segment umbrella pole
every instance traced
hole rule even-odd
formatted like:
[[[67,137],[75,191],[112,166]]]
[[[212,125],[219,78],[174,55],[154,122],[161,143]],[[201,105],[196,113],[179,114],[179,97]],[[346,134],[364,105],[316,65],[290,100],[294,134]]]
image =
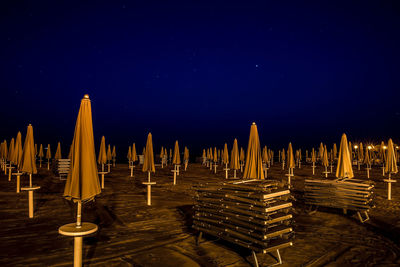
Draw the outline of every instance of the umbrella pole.
[[[50,159],[48,159],[47,166],[47,170],[49,170],[49,163]]]
[[[328,177],[327,166],[325,166],[325,177],[327,178]]]
[[[226,173],[225,178],[228,179],[228,173],[227,162],[225,165],[225,169]]]
[[[130,166],[131,172],[130,173],[130,177],[133,177],[133,166]]]
[[[234,169],[234,177],[236,180],[236,169]]]
[[[102,172],[104,172],[104,164],[102,164]]]
[[[30,180],[30,187],[32,187],[32,174],[30,172],[29,176]]]
[[[148,171],[148,181],[150,184],[150,171]]]

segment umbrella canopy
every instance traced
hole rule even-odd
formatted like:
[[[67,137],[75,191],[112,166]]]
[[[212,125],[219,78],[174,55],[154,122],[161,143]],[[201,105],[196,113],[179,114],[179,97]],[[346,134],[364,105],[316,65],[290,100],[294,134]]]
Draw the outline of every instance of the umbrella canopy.
[[[245,160],[245,153],[243,147],[241,147],[240,154],[240,161],[244,162]]]
[[[282,149],[281,156],[281,160],[284,161],[285,161],[286,157],[285,153],[285,149]]]
[[[181,164],[180,156],[179,152],[179,148],[178,141],[176,140],[174,148],[173,161],[172,163],[177,165]]]
[[[9,149],[8,157],[7,159],[8,161],[13,162],[14,153],[15,145],[15,141],[13,137],[10,142]]]
[[[165,148],[161,147],[160,156],[161,160],[164,156],[164,149]]]
[[[114,144],[112,151],[111,156],[112,154],[112,158],[116,158],[116,148]]]
[[[370,151],[367,147],[365,150],[364,157],[364,161],[363,159],[364,164],[365,164],[369,165],[371,162]]]
[[[324,151],[322,159],[322,164],[324,167],[328,167],[329,166],[328,155],[326,145],[324,147]]]
[[[314,164],[316,161],[316,155],[315,150],[316,149],[312,148],[311,155],[311,160]]]
[[[37,144],[34,145],[35,156],[36,156],[38,151],[37,148]]]
[[[37,155],[41,158],[44,157],[43,146],[41,143],[39,151],[39,155]]]
[[[51,159],[51,151],[50,144],[48,144],[46,155],[46,159]]]
[[[184,152],[184,161],[189,161],[189,151],[187,147],[185,145]]]
[[[106,157],[107,157],[107,161],[111,161],[112,159],[112,153],[110,144],[108,144],[107,152]]]
[[[144,156],[146,152],[146,148],[144,147],[143,146],[142,155]]]
[[[343,134],[341,140],[339,152],[339,156],[337,166],[336,177],[339,178],[353,178],[354,176],[351,161],[350,152],[348,146],[347,138],[345,134]]]
[[[3,158],[6,159],[7,159],[8,153],[7,141],[5,140],[4,139],[3,146]]]
[[[359,159],[360,161],[363,160],[364,156],[364,148],[362,143],[360,143],[359,148]]]
[[[127,157],[128,161],[131,161],[132,159],[132,155],[131,148],[129,145],[128,150]]]
[[[13,160],[14,164],[15,164],[19,167],[21,162],[22,154],[23,151],[22,148],[21,132],[18,132],[15,144],[14,155]]]
[[[323,143],[321,141],[318,154],[319,159],[321,159],[322,160],[324,149]]]
[[[155,166],[154,161],[153,148],[152,137],[151,133],[149,133],[147,138],[145,154],[144,157],[144,161],[142,171],[145,172],[155,172]]]
[[[351,142],[347,142],[349,143],[348,150],[349,148],[350,159],[351,163],[353,160],[353,153],[352,149],[353,149]]]
[[[388,150],[385,165],[385,173],[387,173],[394,174],[398,172],[398,170],[395,152],[394,149],[394,147],[392,139],[389,139],[387,149]]]
[[[289,168],[293,168],[295,167],[295,163],[294,159],[293,150],[291,142],[290,141],[288,148],[288,154],[287,167]]]
[[[237,139],[234,139],[233,147],[231,152],[231,156],[230,167],[231,169],[236,170],[240,169],[239,155]]]
[[[96,162],[96,159],[94,143],[92,118],[91,105],[89,98],[86,94],[81,103],[77,119],[72,146],[72,155],[70,167],[63,195],[66,199],[82,201],[93,199],[97,195],[101,193]]]
[[[249,139],[246,158],[245,168],[243,177],[245,178],[256,179],[264,179],[264,172],[262,166],[261,150],[258,132],[256,124],[254,122],[251,126]]]
[[[335,160],[337,157],[337,146],[335,142],[333,145],[333,154]]]
[[[214,147],[213,160],[215,163],[218,162],[218,152],[216,147]]]
[[[134,162],[138,160],[136,149],[135,143],[133,143],[132,148],[132,161],[134,161]]]
[[[266,145],[263,149],[262,154],[262,159],[264,163],[267,163],[268,161],[268,152],[267,147]]]
[[[224,147],[222,160],[224,164],[229,164],[229,154],[228,150],[227,143],[225,143]]]
[[[107,163],[107,159],[105,143],[105,138],[103,135],[102,137],[99,151],[98,160],[97,159],[98,164],[105,164]]]
[[[206,151],[207,150],[203,149],[202,156],[202,158],[206,158]]]
[[[61,146],[59,141],[57,147],[56,152],[54,158],[55,159],[57,160],[62,158],[61,153]]]
[[[23,148],[21,163],[22,169],[21,167],[21,171],[27,173],[32,174],[36,174],[37,172],[36,164],[35,160],[34,143],[33,128],[31,124],[29,124],[27,128],[27,132]]]

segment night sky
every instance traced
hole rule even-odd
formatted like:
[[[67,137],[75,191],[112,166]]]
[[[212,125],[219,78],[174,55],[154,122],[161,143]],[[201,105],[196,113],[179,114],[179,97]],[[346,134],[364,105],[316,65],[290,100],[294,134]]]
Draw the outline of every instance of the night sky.
[[[284,147],[291,141],[295,148],[317,146],[320,142],[339,143],[342,132],[347,133],[350,140],[371,141],[386,140],[390,137],[399,142],[400,126],[400,7],[397,1],[241,1],[134,1],[82,1],[74,3],[70,1],[0,1],[0,138],[9,140],[21,130],[24,138],[27,124],[32,122],[36,143],[52,143],[54,153],[57,140],[62,142],[64,158],[71,142],[81,98],[88,92],[92,101],[95,140],[97,149],[102,135],[106,136],[106,143],[117,144],[117,153],[125,158],[128,145],[136,142],[138,152],[142,151],[148,132],[152,131],[155,150],[158,154],[161,144],[171,149],[176,139],[191,150],[192,155],[200,153],[200,148],[212,146],[222,147],[225,141],[231,148],[234,137],[238,138],[239,146],[247,146],[250,125],[253,121],[257,122],[261,144],[276,149]]]

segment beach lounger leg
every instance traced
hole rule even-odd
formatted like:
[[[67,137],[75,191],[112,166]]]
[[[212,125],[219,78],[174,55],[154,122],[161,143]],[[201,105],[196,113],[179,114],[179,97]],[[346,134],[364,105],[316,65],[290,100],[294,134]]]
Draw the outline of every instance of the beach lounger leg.
[[[367,211],[362,212],[365,214],[365,219],[363,219],[361,214],[358,210],[357,214],[359,219],[361,223],[365,223],[364,222],[369,220],[369,216],[367,212]]]
[[[279,249],[276,250],[277,255],[276,257],[271,253],[269,253],[276,261],[277,262],[271,265],[268,266],[272,266],[281,265],[282,263],[281,255],[280,254]]]
[[[203,232],[202,234],[201,230],[197,238],[196,243],[197,247],[199,245],[202,237]]]

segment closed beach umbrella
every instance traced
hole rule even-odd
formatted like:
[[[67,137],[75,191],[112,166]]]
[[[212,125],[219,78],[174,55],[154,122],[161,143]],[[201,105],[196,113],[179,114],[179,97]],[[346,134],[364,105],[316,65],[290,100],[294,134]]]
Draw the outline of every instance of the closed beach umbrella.
[[[363,159],[364,164],[368,165],[367,166],[367,168],[369,164],[370,166],[371,161],[370,152],[368,148],[366,148],[365,150],[364,157],[364,161]]]
[[[109,163],[112,159],[112,153],[110,144],[108,144],[107,153],[106,154],[107,160]]]
[[[398,172],[398,170],[395,152],[394,149],[394,147],[392,139],[389,139],[387,149],[388,150],[385,165],[385,173],[388,173],[390,179],[390,174],[394,174]]]
[[[22,157],[22,153],[23,151],[22,147],[21,132],[18,132],[15,144],[14,158],[13,161],[15,165],[16,163],[18,171],[20,169],[20,165]]]
[[[185,145],[184,152],[184,159],[185,163],[187,161],[189,161],[189,151],[187,147]]]
[[[132,161],[135,162],[138,160],[136,149],[135,143],[133,143],[132,148]]]
[[[256,124],[254,122],[251,126],[249,139],[247,151],[245,168],[243,177],[245,178],[252,179],[264,179],[264,174],[262,166],[262,161],[260,144],[258,132]]]
[[[112,158],[116,158],[116,148],[114,144],[112,151],[111,156],[112,154]]]
[[[343,134],[341,140],[339,152],[339,156],[337,166],[336,177],[339,178],[353,178],[354,176],[351,161],[350,152],[348,146],[347,138],[345,134]]]
[[[62,158],[61,153],[61,146],[59,141],[57,147],[56,152],[54,158],[55,159],[57,160]]]
[[[127,158],[130,163],[132,160],[132,155],[131,148],[129,145],[128,149]]]
[[[324,147],[324,151],[322,161],[322,165],[327,168],[329,165],[328,155],[326,147],[326,144]]]
[[[233,148],[232,148],[230,164],[230,168],[234,170],[238,170],[240,168],[239,155],[237,139],[234,139]]]
[[[294,158],[292,145],[290,141],[288,148],[288,155],[287,164],[288,168],[293,169],[295,166],[295,162]]]
[[[335,160],[337,157],[337,146],[335,142],[333,145],[333,154]]]
[[[99,152],[97,161],[99,165],[100,164],[106,164],[107,160],[107,157],[105,143],[105,138],[106,137],[102,136]]]
[[[69,200],[84,201],[93,199],[97,195],[101,193],[96,162],[92,120],[91,103],[89,98],[86,94],[85,97],[82,99],[76,123],[73,141],[72,144],[72,156],[70,166],[70,170],[68,174],[63,196]],[[103,136],[102,141],[105,141]]]
[[[172,163],[176,165],[180,165],[181,163],[179,151],[179,148],[178,141],[176,140],[174,148],[173,159]]]
[[[215,164],[218,162],[218,152],[216,147],[214,147],[213,160]]]
[[[46,155],[46,159],[50,160],[51,158],[51,151],[50,144],[48,144]]]
[[[144,172],[148,172],[149,174],[149,180],[150,178],[150,172],[155,172],[155,166],[154,161],[153,148],[152,137],[151,133],[149,133],[147,139],[145,153],[144,157],[144,161],[142,171]]]
[[[33,128],[31,124],[29,124],[27,128],[27,132],[23,148],[21,163],[21,171],[30,175],[30,187],[32,187],[32,174],[36,174],[37,172],[36,164],[35,159],[33,129]]]
[[[225,143],[223,153],[222,161],[226,166],[229,162],[229,154],[228,150],[227,143]]]
[[[11,162],[13,162],[14,153],[15,145],[15,141],[13,137],[10,142],[9,148],[8,152],[9,151],[7,160]]]
[[[43,146],[41,143],[39,151],[39,155],[37,155],[41,158],[45,157],[44,156]]]

